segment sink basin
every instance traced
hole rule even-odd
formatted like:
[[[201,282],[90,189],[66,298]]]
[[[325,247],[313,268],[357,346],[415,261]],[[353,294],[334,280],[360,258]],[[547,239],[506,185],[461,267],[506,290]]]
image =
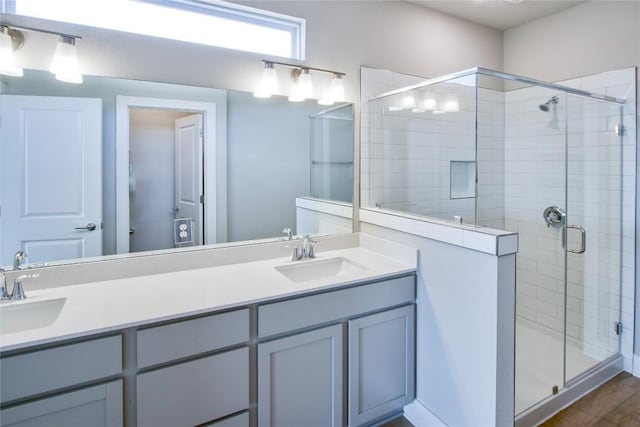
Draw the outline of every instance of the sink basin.
[[[0,305],[0,334],[6,334],[13,333],[45,327],[55,322],[59,316],[67,298],[58,298],[56,299],[33,301],[7,302]]]
[[[352,274],[362,272],[364,268],[342,257],[337,257],[328,259],[299,261],[289,264],[275,267],[275,269],[293,282],[301,282]]]

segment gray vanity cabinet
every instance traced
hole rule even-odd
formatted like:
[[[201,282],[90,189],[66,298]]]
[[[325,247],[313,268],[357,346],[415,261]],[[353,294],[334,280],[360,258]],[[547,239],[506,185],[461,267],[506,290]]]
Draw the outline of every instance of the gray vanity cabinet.
[[[343,377],[342,369],[343,337],[341,324],[332,326],[258,344],[258,423],[259,427],[300,426],[310,427],[319,426],[331,426],[338,427],[342,425]]]
[[[4,408],[0,411],[0,423],[2,427],[11,426],[29,427],[48,426],[76,426],[115,427],[123,425],[123,381],[119,378],[122,374],[122,337],[118,335],[94,339],[32,351],[26,351],[2,357],[0,364],[2,368],[0,397]]]
[[[75,391],[61,394],[8,408],[1,411],[0,417],[3,427],[48,427],[52,426],[79,427],[89,426],[94,427],[114,427],[123,425],[123,388],[122,379],[112,382]]]
[[[137,427],[170,426],[174,427],[200,425],[247,410],[249,406],[249,365],[250,315],[248,307],[242,309],[142,328],[136,332],[137,348],[137,366],[140,371],[136,377]],[[221,425],[248,425],[247,415],[222,419]]]
[[[352,427],[374,423],[398,411],[414,398],[414,346],[415,276],[411,275],[259,305],[258,312],[258,427],[297,426],[341,426],[347,424]],[[343,407],[346,403],[348,420],[343,418]],[[348,396],[343,396],[343,390],[348,392]]]
[[[414,399],[414,315],[415,307],[411,305],[355,319],[349,321],[349,363],[349,426],[363,425],[400,409]]]

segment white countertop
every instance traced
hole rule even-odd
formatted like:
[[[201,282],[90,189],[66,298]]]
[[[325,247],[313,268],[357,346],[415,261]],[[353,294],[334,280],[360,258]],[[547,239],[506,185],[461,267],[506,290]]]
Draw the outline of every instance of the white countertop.
[[[318,253],[315,259],[292,262],[289,258],[277,258],[182,271],[37,290],[29,292],[27,281],[25,286],[28,299],[20,302],[2,302],[0,310],[8,304],[25,304],[65,297],[66,301],[57,319],[47,327],[0,335],[0,351],[8,351],[65,339],[76,338],[181,317],[220,310],[347,285],[362,281],[380,279],[416,271],[416,260],[389,257],[361,246]],[[274,268],[278,266],[312,262],[342,257],[362,268],[341,275],[303,282],[293,282]]]

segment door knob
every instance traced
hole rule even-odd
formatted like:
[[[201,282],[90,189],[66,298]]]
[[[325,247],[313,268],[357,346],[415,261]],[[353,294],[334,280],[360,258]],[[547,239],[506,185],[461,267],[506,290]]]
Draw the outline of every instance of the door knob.
[[[88,223],[86,226],[82,227],[75,227],[76,230],[82,230],[93,231],[98,227],[93,223]]]

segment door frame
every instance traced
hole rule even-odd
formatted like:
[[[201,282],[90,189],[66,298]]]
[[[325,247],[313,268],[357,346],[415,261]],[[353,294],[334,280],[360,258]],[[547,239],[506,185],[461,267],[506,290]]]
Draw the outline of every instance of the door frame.
[[[226,189],[227,163],[226,130],[226,92],[212,89],[213,102],[206,102],[177,99],[124,96],[116,96],[116,254],[129,253],[129,229],[130,225],[129,210],[129,162],[130,132],[129,112],[130,108],[141,108],[184,111],[203,114],[204,131],[205,135],[203,144],[204,162],[204,202],[214,201],[214,209],[204,209],[204,245],[227,241]]]

